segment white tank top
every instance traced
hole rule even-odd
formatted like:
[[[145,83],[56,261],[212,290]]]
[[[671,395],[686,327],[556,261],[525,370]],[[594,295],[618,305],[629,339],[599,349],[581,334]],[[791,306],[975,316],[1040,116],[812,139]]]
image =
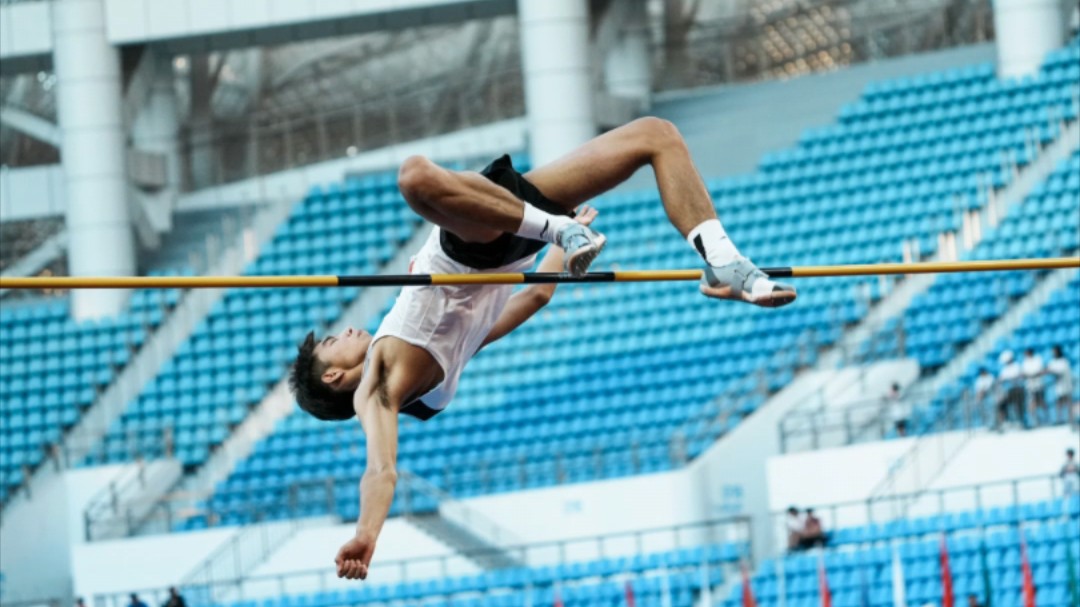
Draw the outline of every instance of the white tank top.
[[[403,407],[402,412],[425,419],[446,408],[456,392],[460,376],[466,364],[479,349],[512,295],[514,285],[463,285],[459,286],[416,286],[403,288],[392,308],[380,325],[369,348],[369,353],[381,337],[392,336],[428,351],[442,368],[444,377],[441,383],[418,400]],[[442,273],[480,274],[487,273],[521,272],[531,268],[535,261],[534,255],[503,267],[487,270],[479,270],[457,263],[444,254],[440,244],[439,228],[435,228],[413,260],[409,272],[415,274]]]

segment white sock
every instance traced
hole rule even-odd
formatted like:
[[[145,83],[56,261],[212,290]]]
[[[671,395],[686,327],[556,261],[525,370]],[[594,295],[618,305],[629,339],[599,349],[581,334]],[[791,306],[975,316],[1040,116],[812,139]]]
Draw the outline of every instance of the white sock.
[[[550,243],[556,243],[556,235],[564,226],[574,222],[572,218],[562,215],[553,215],[539,209],[527,202],[524,202],[524,214],[522,222],[515,234],[528,239],[544,241]]]
[[[718,219],[710,219],[703,222],[691,230],[687,237],[687,241],[702,257],[710,265],[716,267],[725,265],[734,261],[741,255],[731,241]]]

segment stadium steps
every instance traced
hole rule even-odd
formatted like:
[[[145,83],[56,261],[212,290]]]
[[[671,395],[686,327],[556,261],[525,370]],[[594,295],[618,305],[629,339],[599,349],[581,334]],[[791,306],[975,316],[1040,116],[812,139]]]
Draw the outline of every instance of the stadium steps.
[[[1054,291],[1063,288],[1077,273],[1076,268],[1065,268],[1052,271],[1043,279],[1022,299],[992,325],[982,332],[979,337],[936,374],[919,382],[914,389],[922,393],[934,393],[959,378],[968,366],[984,357],[994,346],[997,341],[1013,332],[1017,328],[1027,315],[1046,303]]]
[[[108,486],[92,498],[83,511],[84,523],[84,536],[87,541],[97,541],[127,537],[150,517],[154,515],[155,506],[162,495],[169,490],[183,474],[181,463],[174,458],[138,462],[123,477],[110,482]]]
[[[227,542],[201,562],[182,578],[178,586],[187,589],[195,595],[188,598],[193,604],[216,605],[222,602],[241,598],[242,588],[213,582],[224,580],[241,580],[248,576],[298,533],[305,529],[334,523],[331,517],[295,518],[244,527]]]
[[[403,470],[399,482],[404,492],[406,507],[406,519],[421,531],[447,546],[485,570],[505,569],[524,566],[524,562],[514,557],[502,547],[520,543],[514,536],[485,517],[417,475]],[[433,510],[423,505],[423,501],[433,501],[438,505]],[[421,512],[409,512],[409,506],[414,503],[418,505]]]
[[[58,447],[58,452],[63,454],[64,466],[73,465],[79,462],[101,444],[109,426],[122,415],[133,394],[138,394],[149,380],[154,378],[165,363],[171,359],[179,345],[185,341],[224,293],[224,289],[196,289],[188,292],[145,344],[115,379],[95,401],[66,436]],[[246,261],[244,235],[240,233],[220,256],[216,265],[208,269],[208,274],[227,275],[238,273]],[[254,223],[256,249],[272,236],[274,227],[281,222],[288,211],[288,204],[268,207],[258,215]],[[45,465],[39,467],[26,484],[32,486],[42,481],[38,478],[54,475],[60,466]],[[147,495],[132,496],[132,504],[147,500]],[[146,486],[153,487],[155,483],[151,482]]]
[[[294,411],[294,401],[289,391],[287,375],[283,377],[214,453],[197,469],[181,480],[177,489],[189,495],[211,495],[217,484],[226,480],[232,472],[236,464],[250,455],[258,442],[273,432],[276,423]],[[352,322],[363,323],[381,313],[397,293],[394,289],[377,288],[364,291],[341,315],[334,325],[328,329],[328,333],[336,333]],[[410,240],[400,247],[395,255],[380,271],[385,274],[405,274],[414,251],[419,249],[430,233],[430,229],[421,228],[415,231]]]
[[[943,428],[935,428],[915,441],[909,449],[896,458],[874,492],[872,499],[886,499],[899,493],[915,494],[904,502],[904,507],[918,499],[918,494],[928,488],[975,434],[972,429],[949,433],[950,441],[942,433],[952,423],[942,423]],[[1053,293],[1066,286],[1078,273],[1073,267],[1053,271],[1036,285],[1034,289],[987,329],[944,368],[932,377],[917,382],[911,390],[915,394],[934,393],[959,378],[970,364],[985,357],[1000,339],[1012,333],[1026,317],[1047,302]],[[956,408],[952,407],[943,412],[938,421],[951,422],[950,412]]]
[[[889,320],[902,315],[914,299],[931,288],[937,276],[929,273],[908,276],[871,308],[857,325],[845,331],[837,343],[819,357],[817,369],[829,369],[846,363],[851,353],[873,338]],[[998,222],[1019,204],[1056,169],[1061,161],[1069,157],[1080,145],[1080,121],[1072,121],[1055,141],[1042,150],[1032,163],[1020,169],[1015,179],[999,191],[991,194],[983,210],[989,212],[992,205]],[[985,355],[985,349],[973,350],[974,344],[939,372],[932,381],[918,381],[905,391],[912,394],[934,393],[960,376],[970,363]],[[863,428],[870,432],[890,425],[879,419],[864,420]],[[996,339],[1012,331],[1023,315],[985,344],[991,348]],[[983,230],[977,230],[970,237],[971,249],[981,241]],[[938,251],[930,261],[943,261],[943,251]],[[861,435],[854,437],[854,443],[869,438]],[[1044,299],[1033,307],[1025,308],[1025,313],[1044,303]],[[881,415],[890,415],[884,409]],[[962,242],[963,235],[957,235]]]
[[[1045,303],[1051,292],[1065,285],[1076,270],[1065,269],[1053,272],[997,322],[985,331],[960,354],[933,376],[925,379],[916,386],[917,390],[928,390],[934,393],[958,378],[969,365],[985,355],[998,339],[1012,332],[1019,324],[1025,315]],[[1059,164],[1080,147],[1080,121],[1073,121],[1060,137],[1017,179],[997,196],[999,217],[1003,217],[1017,205],[1023,202],[1034,188],[1046,180]]]

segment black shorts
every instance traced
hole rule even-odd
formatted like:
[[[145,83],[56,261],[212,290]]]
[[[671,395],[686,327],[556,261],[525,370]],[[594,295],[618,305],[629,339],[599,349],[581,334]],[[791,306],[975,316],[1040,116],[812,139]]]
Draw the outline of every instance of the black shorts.
[[[443,228],[440,243],[447,256],[457,262],[475,269],[491,269],[510,264],[535,254],[545,246],[546,242],[523,238],[511,233],[504,233],[489,243],[479,243],[467,242]],[[573,216],[572,212],[567,211],[547,198],[531,183],[515,170],[508,155],[503,155],[479,172],[493,182],[512,192],[518,199],[523,200],[550,214]]]

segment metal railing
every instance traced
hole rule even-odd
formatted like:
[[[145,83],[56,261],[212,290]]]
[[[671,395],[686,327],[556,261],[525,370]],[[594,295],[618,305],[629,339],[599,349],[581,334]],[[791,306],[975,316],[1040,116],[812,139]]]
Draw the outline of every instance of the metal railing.
[[[928,2],[921,0],[899,0],[887,3],[876,0],[816,0],[811,2],[777,3],[772,11],[752,3],[739,14],[716,19],[669,23],[663,35],[664,43],[653,48],[653,65],[659,90],[683,89],[725,83],[789,77],[834,70],[849,65],[988,41],[994,38],[992,6],[988,0],[947,0],[943,2]]]
[[[463,528],[481,540],[495,547],[520,544],[521,540],[506,529],[471,507],[422,477],[407,471],[402,471],[399,477],[398,485],[401,489],[405,513],[407,517],[418,510],[414,506],[414,498],[424,496],[434,500],[439,516]]]
[[[84,537],[87,542],[92,541],[97,535],[94,528],[94,523],[103,519],[115,519],[120,518],[126,521],[129,529],[133,526],[133,511],[129,508],[122,508],[121,503],[139,490],[146,487],[146,462],[141,458],[135,458],[134,467],[128,469],[119,477],[112,480],[89,500],[88,504],[83,513],[84,523]]]
[[[183,587],[201,587],[206,589],[207,593],[202,599],[207,602],[216,603],[225,599],[238,588],[228,584],[215,584],[219,580],[243,580],[251,570],[266,561],[272,553],[294,535],[302,525],[301,519],[294,518],[281,521],[243,527],[234,536],[205,559],[189,574],[182,579],[179,585]]]
[[[629,557],[684,548],[722,544],[735,544],[736,558],[750,558],[752,543],[750,518],[739,516],[664,527],[642,529],[591,536],[522,544],[500,548],[518,557],[518,562],[527,563],[532,567],[543,567],[598,559]],[[327,566],[279,574],[251,576],[230,579],[216,579],[205,583],[181,584],[176,587],[191,606],[212,604],[211,597],[229,595],[236,600],[355,587],[355,582],[338,579],[331,561],[337,546],[327,547]],[[376,557],[369,570],[368,583],[397,583],[475,574],[471,559],[491,550],[443,554],[383,562]],[[146,588],[93,596],[93,607],[125,607],[132,591],[151,602],[163,602],[169,593],[167,588]],[[733,571],[737,564],[734,559],[725,565]]]
[[[185,191],[228,183],[356,154],[525,115],[523,84],[520,68],[516,66],[477,77],[475,73],[453,74],[418,85],[411,83],[370,98],[356,100],[344,107],[313,113],[298,112],[295,116],[283,117],[281,112],[252,114],[246,122],[217,122],[189,125],[182,136]]]
[[[882,396],[863,399],[831,408],[823,407],[812,410],[796,409],[791,411],[782,418],[779,424],[781,451],[786,453],[793,439],[809,437],[809,448],[818,450],[822,445],[822,436],[839,436],[844,437],[839,444],[846,445],[879,440],[889,437],[899,419],[905,419],[909,434],[917,434],[910,415],[902,416],[895,414],[896,409],[914,411],[915,403],[920,402],[933,394],[922,392],[904,395],[898,402]]]
[[[949,402],[919,434],[908,450],[894,461],[886,475],[871,492],[871,500],[888,503],[899,509],[896,515],[901,516],[907,514],[907,509],[963,448],[975,433],[974,417],[982,420],[985,408],[976,406],[975,401],[966,390],[960,398]]]
[[[858,371],[853,377],[848,374],[835,375],[811,393],[796,406],[785,413],[778,424],[781,454],[788,452],[791,438],[810,435],[812,448],[819,448],[820,438],[831,425],[825,422],[842,408],[846,408],[852,405],[837,405],[836,409],[829,409],[829,396],[838,397],[857,385],[862,392],[867,390],[866,380],[870,365],[860,365],[853,367]],[[854,434],[855,426],[853,418],[852,433]]]
[[[148,530],[167,532],[193,518],[200,518],[207,528],[233,524],[240,519],[260,523],[303,519],[314,512],[334,516],[343,511],[343,500],[354,498],[342,495],[339,483],[329,478],[295,481],[272,493],[281,495],[282,499],[271,504],[257,498],[258,492],[249,490],[243,506],[218,507],[205,503],[213,494],[175,491],[160,497],[147,507],[138,526]],[[406,517],[438,511],[441,515],[494,545],[518,544],[519,539],[484,516],[425,479],[406,470],[400,470],[397,490],[400,497],[401,514]],[[115,515],[109,487],[103,490],[86,511],[85,533],[92,538],[97,527],[112,527]],[[116,504],[121,515],[125,510],[123,504]]]
[[[837,529],[941,515],[975,511],[982,512],[994,508],[1014,508],[1043,501],[1051,502],[1050,510],[1044,512],[1049,518],[1068,517],[1068,503],[1062,499],[1072,494],[1067,493],[1063,480],[1057,475],[1034,475],[999,481],[981,483],[841,502],[799,505],[812,508],[821,520],[827,534]],[[769,514],[780,539],[787,537],[786,511],[774,511]],[[939,533],[940,529],[926,532]],[[1017,509],[1015,517],[1021,516]],[[1060,500],[1060,505],[1052,504]]]

